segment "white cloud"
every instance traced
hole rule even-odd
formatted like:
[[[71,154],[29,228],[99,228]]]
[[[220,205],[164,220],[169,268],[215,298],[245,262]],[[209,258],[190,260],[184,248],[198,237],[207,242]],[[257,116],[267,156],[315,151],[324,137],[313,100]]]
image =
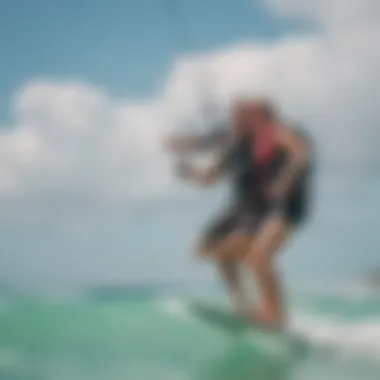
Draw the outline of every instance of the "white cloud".
[[[42,197],[60,197],[75,193],[80,197],[87,196],[100,202],[124,199],[145,190],[144,185],[149,185],[152,177],[156,178],[155,185],[159,184],[158,169],[165,178],[163,159],[161,155],[161,136],[159,127],[164,121],[161,108],[153,102],[135,105],[132,101],[112,99],[101,89],[77,82],[68,82],[40,81],[28,84],[16,95],[14,103],[14,115],[15,125],[4,131],[0,137],[1,153],[1,161],[0,182],[2,199],[10,200],[21,197],[36,200]]]
[[[332,167],[341,168],[348,164],[358,171],[378,167],[380,158],[377,145],[380,140],[380,75],[380,50],[377,45],[380,38],[380,20],[379,3],[375,0],[364,0],[309,1],[307,7],[302,0],[268,0],[274,11],[285,17],[303,17],[315,23],[316,31],[305,35],[290,36],[273,43],[252,43],[229,47],[223,51],[184,57],[176,63],[161,96],[142,103],[127,99],[114,99],[102,89],[78,81],[66,82],[36,80],[27,84],[17,92],[14,101],[14,124],[0,133],[0,203],[33,200],[36,205],[53,198],[57,204],[64,199],[85,199],[102,204],[124,201],[128,198],[147,192],[168,189],[170,182],[170,167],[161,148],[161,139],[169,129],[198,122],[203,118],[199,110],[216,105],[218,110],[225,108],[235,96],[246,93],[265,93],[278,100],[285,113],[303,122],[314,132],[326,163]],[[209,99],[214,102],[205,105]]]

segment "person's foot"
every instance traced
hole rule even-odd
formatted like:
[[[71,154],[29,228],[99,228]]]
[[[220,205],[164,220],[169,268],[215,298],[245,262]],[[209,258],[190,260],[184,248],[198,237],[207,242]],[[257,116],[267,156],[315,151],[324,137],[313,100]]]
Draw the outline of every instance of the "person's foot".
[[[256,311],[252,313],[250,318],[253,323],[256,323],[262,326],[267,327],[271,329],[280,329],[283,327],[283,323],[282,319],[276,316],[271,315],[267,315],[269,314],[258,311]]]

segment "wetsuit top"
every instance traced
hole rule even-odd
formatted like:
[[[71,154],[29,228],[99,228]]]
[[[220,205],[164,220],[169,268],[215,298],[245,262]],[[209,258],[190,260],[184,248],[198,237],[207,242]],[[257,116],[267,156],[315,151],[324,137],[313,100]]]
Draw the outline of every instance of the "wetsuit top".
[[[222,170],[226,172],[232,180],[233,192],[233,203],[238,207],[256,207],[258,203],[262,205],[268,203],[266,192],[267,188],[280,172],[288,160],[288,153],[274,145],[274,139],[269,135],[260,142],[252,140],[244,139],[234,142],[231,147],[225,154],[222,160],[221,165]],[[291,190],[290,197],[296,195],[301,191],[305,181],[304,178],[309,169],[305,168],[303,172],[299,175]],[[304,136],[296,131],[297,134],[304,140]]]

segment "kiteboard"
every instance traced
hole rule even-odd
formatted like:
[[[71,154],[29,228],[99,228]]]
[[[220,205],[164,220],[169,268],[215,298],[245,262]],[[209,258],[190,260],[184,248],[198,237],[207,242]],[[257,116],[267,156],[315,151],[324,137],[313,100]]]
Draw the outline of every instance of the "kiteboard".
[[[214,328],[218,328],[222,331],[230,334],[236,337],[248,337],[249,341],[257,345],[257,344],[262,348],[266,346],[273,350],[273,348],[282,352],[286,352],[298,358],[304,358],[309,350],[309,344],[300,336],[291,332],[286,328],[281,329],[269,326],[253,320],[247,316],[239,315],[233,311],[225,307],[211,304],[197,302],[193,302],[189,306],[190,313],[203,323],[205,323]]]
[[[274,327],[268,326],[257,321],[252,320],[248,316],[240,315],[231,310],[228,309],[221,306],[197,302],[193,302],[190,306],[190,312],[202,321],[216,327],[218,327],[230,333],[237,334],[249,330],[253,330],[271,333],[276,333],[281,334],[281,330]]]

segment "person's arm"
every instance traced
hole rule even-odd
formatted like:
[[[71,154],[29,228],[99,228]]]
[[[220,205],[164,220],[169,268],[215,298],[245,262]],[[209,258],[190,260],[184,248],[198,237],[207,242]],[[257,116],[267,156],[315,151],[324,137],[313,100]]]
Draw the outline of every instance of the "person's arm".
[[[307,167],[309,160],[309,153],[308,148],[304,141],[293,131],[288,129],[283,128],[278,130],[276,138],[278,146],[282,148],[289,153],[289,158],[287,163],[274,182],[273,185],[275,196],[283,196],[291,186],[292,186],[300,171]]]
[[[206,187],[214,185],[221,177],[223,173],[223,166],[221,160],[218,159],[209,166],[204,168],[196,167],[187,162],[181,162],[177,167],[177,173],[180,178],[188,180],[196,183],[199,185]]]
[[[174,134],[168,137],[166,141],[166,146],[172,153],[182,154],[198,152],[207,151],[207,150],[219,148],[225,144],[228,138],[228,131],[223,128],[219,128],[203,134]]]

